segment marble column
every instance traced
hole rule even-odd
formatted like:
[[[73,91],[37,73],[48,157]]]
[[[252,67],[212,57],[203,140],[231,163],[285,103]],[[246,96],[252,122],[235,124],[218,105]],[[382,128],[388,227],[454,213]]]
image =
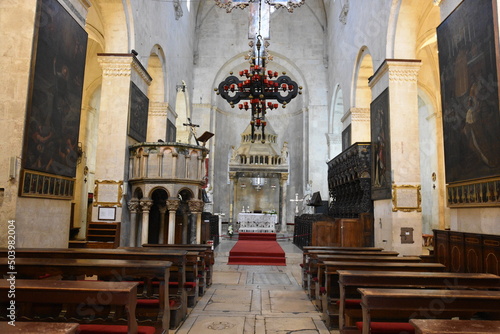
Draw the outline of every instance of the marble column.
[[[168,239],[167,243],[170,244],[174,244],[175,242],[176,224],[176,214],[177,210],[179,207],[180,203],[179,199],[171,197],[171,198],[167,199],[166,203],[168,211],[169,211],[168,230]]]
[[[164,244],[165,225],[165,218],[167,209],[166,205],[161,205],[160,207],[159,205],[160,217],[160,223],[159,236],[158,243],[160,244]]]
[[[140,205],[142,209],[142,222],[141,243],[140,247],[141,246],[148,243],[149,223],[149,213],[150,209],[153,204],[153,201],[148,199],[144,199],[140,201]]]
[[[134,199],[130,201],[129,200],[128,207],[130,214],[130,230],[129,243],[131,247],[137,247],[137,228],[138,230],[137,221],[137,213],[139,210],[139,201],[136,199]]]
[[[289,174],[290,173],[281,173],[280,176],[280,209],[281,233],[286,233],[287,231],[287,209],[286,211],[287,203],[287,182]]]
[[[196,215],[196,242],[197,244],[201,243],[201,214],[203,210],[204,202],[200,200],[189,200],[188,202],[189,208],[192,213]]]
[[[385,89],[389,88],[389,117],[391,180],[392,187],[404,186],[408,189],[414,189],[417,194],[420,190],[420,162],[418,98],[418,74],[422,61],[413,59],[387,59],[380,67],[370,81],[369,85],[372,90],[372,96],[375,100]],[[422,232],[422,215],[421,210],[399,210],[390,195],[388,199],[374,200],[375,236],[375,245],[397,251],[403,255],[420,255],[422,248],[421,238]],[[403,232],[402,228],[413,230],[413,243],[404,243],[400,236]]]

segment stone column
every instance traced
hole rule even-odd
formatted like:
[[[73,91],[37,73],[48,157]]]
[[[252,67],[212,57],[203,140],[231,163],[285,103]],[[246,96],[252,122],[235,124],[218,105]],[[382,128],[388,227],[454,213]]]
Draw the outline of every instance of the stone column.
[[[287,209],[286,211],[287,203],[287,182],[289,174],[290,173],[281,173],[280,176],[280,209],[281,233],[286,233],[287,231]]]
[[[104,181],[124,181],[128,164],[127,157],[129,138],[128,140],[128,126],[130,102],[131,81],[143,92],[146,93],[151,82],[151,78],[137,58],[132,54],[113,54],[99,53],[97,59],[102,69],[102,77],[99,118],[97,134],[97,145],[95,169],[95,180]],[[122,222],[122,208],[117,206],[116,221]],[[93,208],[92,219],[97,219],[98,207]]]
[[[420,161],[418,103],[418,74],[421,64],[421,60],[407,59],[388,59],[383,63],[369,82],[373,99],[377,98],[385,89],[389,88],[389,124],[391,179],[392,186],[410,186],[417,192],[421,182],[420,173]],[[374,201],[375,235],[375,245],[397,251],[404,255],[420,255],[422,246],[421,238],[422,232],[422,215],[420,210],[399,210],[390,198]],[[412,229],[413,233],[413,243],[402,243],[402,227]]]
[[[172,153],[172,172],[172,178],[175,179],[177,178],[177,167],[178,153],[174,151]]]
[[[157,142],[159,138],[166,141],[166,130],[168,111],[168,103],[164,102],[150,102],[149,106],[148,115],[148,126],[146,142]]]
[[[176,212],[179,207],[180,203],[179,199],[172,197],[168,199],[167,199],[166,203],[168,211],[169,211],[169,217],[168,238],[168,244],[174,244],[175,242],[176,216]]]
[[[140,201],[140,205],[142,209],[142,222],[141,243],[140,247],[141,246],[148,243],[149,221],[149,213],[150,209],[153,204],[153,201],[148,199],[144,199]]]
[[[196,215],[196,243],[201,243],[201,214],[203,211],[204,202],[200,200],[189,200],[188,202],[189,208],[192,213]]]
[[[237,184],[236,172],[229,172],[230,183],[229,188],[230,207],[229,208],[229,224],[236,222],[235,215],[238,213],[235,213],[236,193],[237,193],[235,188]]]
[[[137,213],[139,209],[139,201],[136,199],[134,199],[128,202],[128,208],[130,212],[130,232],[129,243],[131,247],[137,247],[137,228],[138,230],[137,221]]]
[[[349,113],[351,120],[351,143],[362,142],[371,142],[371,133],[370,112],[370,108],[350,108]],[[345,117],[341,119],[344,121]]]
[[[159,207],[160,215],[160,221],[159,238],[158,243],[160,244],[164,244],[165,223],[165,216],[167,209],[166,205],[162,205]]]

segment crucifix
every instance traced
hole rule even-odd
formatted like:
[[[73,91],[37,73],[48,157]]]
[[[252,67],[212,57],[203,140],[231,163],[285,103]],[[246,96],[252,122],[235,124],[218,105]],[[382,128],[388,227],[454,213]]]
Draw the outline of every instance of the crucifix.
[[[199,144],[195,129],[195,127],[199,127],[199,125],[193,124],[190,118],[187,118],[187,119],[189,123],[183,123],[184,126],[189,126],[190,128],[190,132],[195,139],[197,145],[199,146]]]
[[[303,202],[303,199],[299,199],[298,193],[295,193],[295,199],[290,199],[291,202],[295,202],[295,215],[298,216],[299,212],[299,206],[298,208],[299,202]]]

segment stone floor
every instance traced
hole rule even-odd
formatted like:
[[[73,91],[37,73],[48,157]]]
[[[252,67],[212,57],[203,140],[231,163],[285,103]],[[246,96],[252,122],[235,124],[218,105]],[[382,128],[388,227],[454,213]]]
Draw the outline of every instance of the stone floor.
[[[222,240],[221,244],[215,249],[215,259],[213,283],[195,307],[191,309],[188,317],[178,330],[170,331],[170,334],[269,334],[333,334],[339,331],[329,331],[321,320],[321,314],[317,312],[304,291],[301,287],[300,269],[299,264],[302,260],[302,251],[288,239],[278,241],[287,255],[287,266],[259,266],[227,265],[228,253],[237,240]]]

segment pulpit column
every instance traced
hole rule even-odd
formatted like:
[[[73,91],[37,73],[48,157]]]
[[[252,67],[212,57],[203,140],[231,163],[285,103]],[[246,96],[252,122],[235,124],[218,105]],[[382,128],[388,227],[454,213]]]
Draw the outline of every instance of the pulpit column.
[[[141,246],[148,243],[149,223],[149,213],[150,209],[153,204],[153,200],[145,199],[140,201],[140,205],[142,209],[142,222],[141,243],[140,247]]]
[[[172,178],[176,179],[177,177],[177,167],[178,153],[174,152],[172,154],[172,169],[171,167],[172,173]]]
[[[181,202],[177,199],[172,197],[166,201],[167,208],[169,212],[169,217],[168,238],[168,244],[174,244],[175,242],[175,236],[176,212],[179,207],[180,203]]]
[[[167,209],[166,205],[163,205],[159,207],[160,215],[160,221],[159,238],[158,243],[160,244],[164,244],[165,223],[165,218]]]
[[[189,208],[192,213],[196,215],[196,243],[201,243],[201,214],[203,210],[204,204],[204,202],[200,200],[189,200],[188,202]]]
[[[139,209],[139,201],[137,200],[130,200],[128,204],[128,208],[130,212],[130,232],[129,243],[131,247],[137,247],[137,213]]]
[[[281,229],[281,233],[286,233],[287,231],[287,212],[286,208],[287,204],[287,182],[289,173],[281,173],[280,176],[280,213]]]

